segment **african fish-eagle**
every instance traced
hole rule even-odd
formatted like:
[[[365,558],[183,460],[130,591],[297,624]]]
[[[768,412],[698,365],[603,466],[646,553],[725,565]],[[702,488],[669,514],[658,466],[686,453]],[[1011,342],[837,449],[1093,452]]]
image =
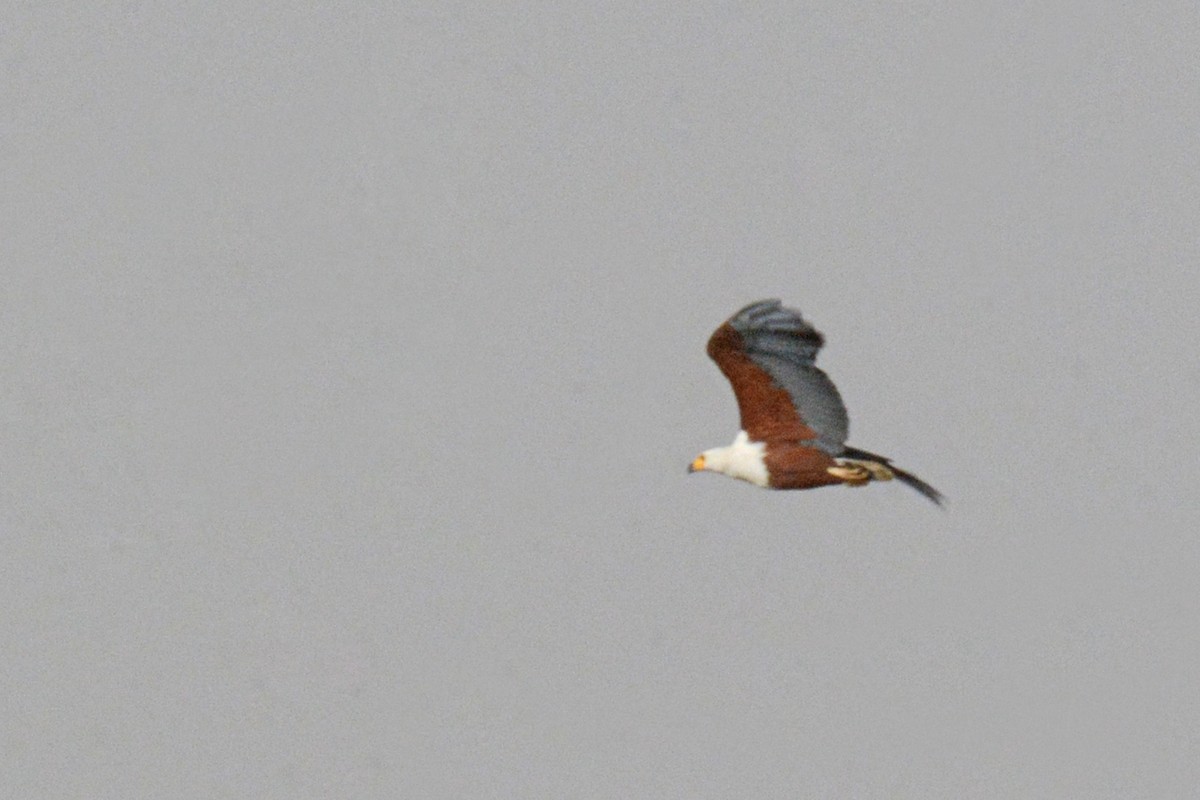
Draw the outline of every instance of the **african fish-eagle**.
[[[848,415],[835,385],[814,362],[825,339],[794,310],[783,307],[781,301],[773,298],[746,306],[717,328],[708,341],[706,350],[732,385],[740,412],[742,428],[731,445],[706,450],[693,461],[688,472],[714,471],[771,489],[805,489],[837,484],[855,486],[896,478],[940,506],[944,497],[930,485],[893,465],[888,458],[844,445],[848,432]]]

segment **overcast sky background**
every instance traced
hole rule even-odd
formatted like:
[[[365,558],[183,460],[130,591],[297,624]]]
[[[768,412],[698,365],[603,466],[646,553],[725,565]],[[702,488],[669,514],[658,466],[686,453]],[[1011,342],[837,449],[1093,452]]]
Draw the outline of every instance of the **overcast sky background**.
[[[0,31],[0,419],[0,793],[11,797],[854,798],[1184,797],[1200,786],[1200,417],[1200,275],[1200,15],[1194,3],[858,4],[837,2],[748,7],[734,3],[358,6],[219,3],[10,4]],[[740,305],[769,296],[800,308],[829,340],[821,359],[851,409],[851,444],[893,456],[950,497],[945,513],[898,484],[777,494],[684,468],[699,450],[730,442],[738,427],[732,393],[703,350],[709,332]]]

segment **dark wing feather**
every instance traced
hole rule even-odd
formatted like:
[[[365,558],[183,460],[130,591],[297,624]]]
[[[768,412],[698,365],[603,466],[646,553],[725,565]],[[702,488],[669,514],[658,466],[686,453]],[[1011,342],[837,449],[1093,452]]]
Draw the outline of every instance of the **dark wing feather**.
[[[858,448],[846,447],[840,455],[852,459],[878,462],[887,466],[898,480],[914,489],[937,505],[942,507],[946,498],[936,489],[915,475],[895,466],[890,459]]]
[[[709,352],[732,383],[742,412],[743,426],[753,438],[792,437],[800,441],[812,441],[815,446],[833,456],[840,454],[848,434],[848,416],[837,389],[825,373],[814,365],[817,354],[824,342],[823,337],[794,310],[784,308],[779,300],[766,300],[749,305],[735,314],[715,333],[709,344]],[[791,421],[786,425],[764,426],[763,413],[769,413],[782,423],[788,412],[776,401],[763,411],[764,388],[747,385],[750,371],[744,363],[736,374],[730,370],[739,356],[768,377],[772,388],[783,391],[791,407]],[[769,427],[768,436],[756,437],[748,422],[761,429]],[[758,394],[754,397],[745,396],[752,391]],[[725,352],[735,347],[739,353]],[[719,345],[714,355],[714,341]]]

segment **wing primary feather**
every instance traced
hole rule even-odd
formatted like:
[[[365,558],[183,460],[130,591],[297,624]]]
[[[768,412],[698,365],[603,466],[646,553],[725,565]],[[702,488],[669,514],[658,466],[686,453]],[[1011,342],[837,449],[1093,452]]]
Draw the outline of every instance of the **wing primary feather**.
[[[840,454],[845,457],[858,460],[879,462],[889,467],[896,478],[915,490],[940,507],[944,506],[945,496],[936,489],[913,474],[899,468],[894,465],[890,459],[858,448],[846,447]]]

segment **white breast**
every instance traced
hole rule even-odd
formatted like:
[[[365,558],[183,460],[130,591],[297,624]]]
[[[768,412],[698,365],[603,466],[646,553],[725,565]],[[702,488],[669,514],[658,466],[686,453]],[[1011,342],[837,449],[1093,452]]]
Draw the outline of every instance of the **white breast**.
[[[705,455],[705,468],[764,487],[768,486],[768,473],[764,460],[765,446],[764,442],[751,442],[746,432],[741,430],[731,445],[707,451]]]

